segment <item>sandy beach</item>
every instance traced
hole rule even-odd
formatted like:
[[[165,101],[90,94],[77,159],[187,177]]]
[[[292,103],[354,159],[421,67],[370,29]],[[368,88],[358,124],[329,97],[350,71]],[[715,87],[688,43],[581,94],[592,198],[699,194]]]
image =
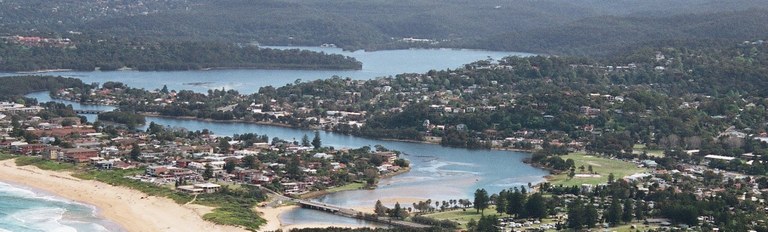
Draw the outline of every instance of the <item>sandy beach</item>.
[[[145,194],[136,190],[114,186],[95,181],[77,179],[66,173],[42,170],[31,166],[17,167],[14,160],[0,161],[0,181],[27,186],[49,192],[68,199],[96,206],[100,216],[118,224],[125,230],[133,232],[140,232],[177,231],[181,232],[192,231],[246,231],[239,227],[217,225],[202,219],[202,215],[213,210],[209,207],[191,204],[187,205],[180,205],[167,198],[155,197],[149,197]]]

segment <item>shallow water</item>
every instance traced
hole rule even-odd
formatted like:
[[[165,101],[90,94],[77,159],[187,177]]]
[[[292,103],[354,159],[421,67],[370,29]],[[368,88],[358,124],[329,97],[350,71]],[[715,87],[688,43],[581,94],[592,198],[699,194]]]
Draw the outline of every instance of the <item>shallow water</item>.
[[[48,231],[63,232],[86,231],[90,232],[123,231],[116,225],[100,218],[96,214],[96,208],[91,206],[72,201],[39,191],[36,191],[22,187],[0,182],[0,231],[29,232]]]

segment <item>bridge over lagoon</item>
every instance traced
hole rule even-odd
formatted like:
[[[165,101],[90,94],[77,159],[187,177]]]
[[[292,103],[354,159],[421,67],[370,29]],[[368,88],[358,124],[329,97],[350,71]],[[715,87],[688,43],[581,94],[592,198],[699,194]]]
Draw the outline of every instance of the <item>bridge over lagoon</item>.
[[[368,214],[352,209],[316,202],[297,199],[293,199],[297,204],[303,208],[317,210],[326,212],[342,216],[358,219],[374,222],[386,224],[399,227],[422,228],[428,228],[432,226],[386,217],[379,217],[374,215]]]

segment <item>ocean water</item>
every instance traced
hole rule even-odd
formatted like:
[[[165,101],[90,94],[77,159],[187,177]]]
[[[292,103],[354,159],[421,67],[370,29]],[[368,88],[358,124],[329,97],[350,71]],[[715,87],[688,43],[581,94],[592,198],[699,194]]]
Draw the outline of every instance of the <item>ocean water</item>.
[[[124,231],[117,225],[98,217],[96,211],[95,207],[83,204],[45,193],[6,183],[0,182],[0,232],[10,231],[15,232],[106,232]]]

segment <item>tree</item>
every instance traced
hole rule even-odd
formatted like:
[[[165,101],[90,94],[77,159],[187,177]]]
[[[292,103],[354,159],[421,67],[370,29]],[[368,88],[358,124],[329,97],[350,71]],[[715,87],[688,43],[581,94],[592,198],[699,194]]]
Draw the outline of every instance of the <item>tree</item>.
[[[495,201],[497,213],[502,214],[506,212],[507,202],[507,194],[508,194],[506,190],[502,190],[499,194]]]
[[[203,178],[206,180],[207,180],[213,177],[213,169],[211,165],[210,164],[206,164],[205,167],[203,174]]]
[[[236,166],[235,162],[231,160],[227,160],[223,168],[228,173],[232,173],[234,170]]]
[[[481,232],[495,232],[499,231],[499,229],[496,225],[498,221],[498,220],[497,216],[493,215],[489,216],[485,216],[483,215],[478,221],[475,232],[476,231]]]
[[[169,93],[169,89],[168,89],[167,85],[163,85],[162,89],[159,91],[162,93],[168,94]]]
[[[507,207],[506,212],[511,215],[515,215],[520,216],[524,214],[524,208],[526,199],[526,195],[522,193],[515,186],[514,190],[507,193]]]
[[[484,189],[477,189],[474,195],[474,207],[477,211],[478,212],[483,213],[484,209],[488,208],[489,198],[487,191]]]
[[[581,200],[577,199],[568,206],[568,210],[567,215],[568,216],[567,223],[568,228],[576,229],[580,229],[584,226],[586,217],[584,208]]]
[[[646,211],[645,203],[642,201],[638,201],[640,200],[636,201],[635,211],[635,215],[634,215],[637,220],[644,220],[645,218],[645,209]]]
[[[610,184],[614,182],[615,181],[615,177],[613,173],[610,173],[608,177],[608,183]]]
[[[595,226],[598,221],[598,214],[597,210],[594,205],[590,203],[584,208],[584,226],[588,228],[592,228],[595,227]]]
[[[314,147],[315,149],[319,149],[321,146],[322,145],[320,137],[319,131],[315,131],[315,134],[313,139],[311,143]]]
[[[477,231],[477,222],[474,218],[470,218],[470,219],[467,223],[467,230],[470,231]]]
[[[400,205],[399,202],[397,202],[392,210],[390,210],[390,212],[389,216],[393,218],[397,218],[399,219],[403,218],[403,209]]]
[[[135,142],[132,146],[132,148],[130,154],[130,158],[135,161],[138,161],[141,154],[141,150],[138,144],[136,143]]]
[[[633,217],[633,207],[632,200],[628,198],[624,200],[623,209],[623,213],[621,219],[623,222],[627,223],[632,221]]]
[[[305,147],[309,147],[311,144],[309,139],[307,135],[305,134],[304,134],[301,141],[301,145]]]
[[[546,206],[546,202],[541,193],[535,193],[528,198],[525,204],[525,208],[527,217],[532,218],[537,218],[541,219],[547,216]]]
[[[385,216],[387,212],[389,209],[384,206],[381,202],[382,201],[378,200],[377,201],[375,205],[375,209],[374,211],[377,216]]]
[[[617,225],[619,222],[622,216],[622,211],[620,203],[618,199],[619,198],[614,197],[604,217],[606,222],[610,223],[612,225]]]
[[[218,147],[220,152],[225,153],[229,153],[229,150],[231,147],[227,138],[220,138],[219,141]]]
[[[289,161],[286,165],[286,174],[290,177],[296,180],[298,180],[302,177],[303,171],[302,173],[300,165],[301,161],[298,156]]]
[[[243,166],[246,168],[255,168],[257,165],[257,161],[256,156],[252,155],[248,155],[243,158]]]

